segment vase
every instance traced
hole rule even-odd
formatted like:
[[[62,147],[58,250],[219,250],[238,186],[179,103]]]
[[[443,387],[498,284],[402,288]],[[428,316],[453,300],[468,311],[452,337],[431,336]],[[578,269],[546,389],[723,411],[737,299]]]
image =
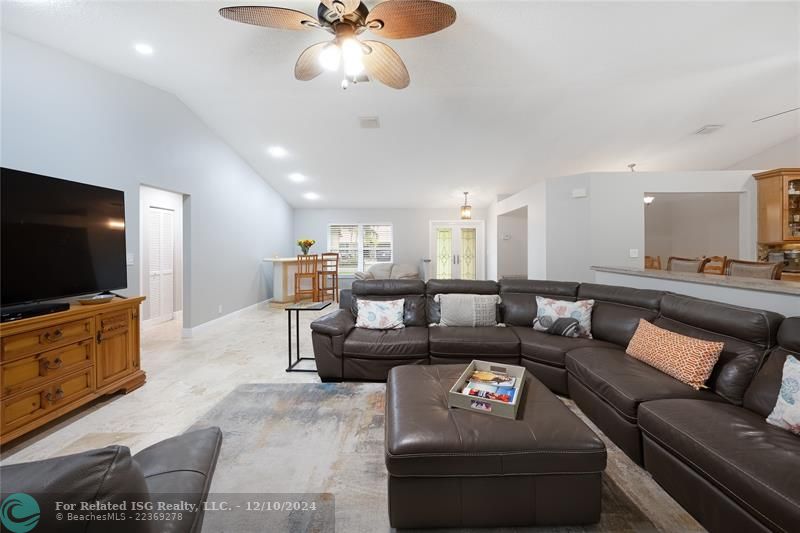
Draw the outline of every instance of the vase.
[[[302,254],[304,255],[308,255],[309,249],[309,247],[301,247]]]

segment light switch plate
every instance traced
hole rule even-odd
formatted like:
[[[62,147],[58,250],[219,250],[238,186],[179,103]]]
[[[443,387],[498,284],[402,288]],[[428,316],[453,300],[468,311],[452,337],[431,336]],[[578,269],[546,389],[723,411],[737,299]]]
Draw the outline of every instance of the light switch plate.
[[[631,249],[630,248],[629,253],[630,258],[638,258],[639,256],[639,250],[637,249]]]
[[[130,253],[126,254],[126,265],[129,266],[133,266],[135,263],[135,257],[133,253]]]
[[[584,198],[588,196],[587,189],[585,188],[577,188],[572,190],[572,197],[575,198]]]

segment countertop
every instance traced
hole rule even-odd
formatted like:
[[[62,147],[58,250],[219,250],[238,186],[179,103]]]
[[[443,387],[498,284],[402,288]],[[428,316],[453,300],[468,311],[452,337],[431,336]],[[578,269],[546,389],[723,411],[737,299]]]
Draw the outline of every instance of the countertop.
[[[263,262],[283,263],[292,263],[297,262],[297,257],[295,256],[293,257],[283,257],[265,258],[264,257]]]
[[[740,277],[725,276],[712,274],[702,274],[624,267],[591,266],[593,271],[652,278],[735,288],[800,296],[800,282],[796,282]]]

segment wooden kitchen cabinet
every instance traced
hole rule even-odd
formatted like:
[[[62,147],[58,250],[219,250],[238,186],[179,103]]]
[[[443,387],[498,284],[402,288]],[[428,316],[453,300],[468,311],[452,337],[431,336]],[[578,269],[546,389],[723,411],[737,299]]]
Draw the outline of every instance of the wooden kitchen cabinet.
[[[796,242],[800,242],[800,168],[782,168],[755,174],[754,177],[757,181],[758,207],[758,242],[764,244],[776,244]]]

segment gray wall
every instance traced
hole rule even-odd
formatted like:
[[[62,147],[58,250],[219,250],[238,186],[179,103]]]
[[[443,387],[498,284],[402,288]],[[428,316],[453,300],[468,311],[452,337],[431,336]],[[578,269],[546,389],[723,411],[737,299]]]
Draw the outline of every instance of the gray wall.
[[[528,219],[527,206],[497,217],[497,237],[498,257],[497,261],[498,279],[505,277],[522,277],[527,278],[527,272]]]
[[[189,195],[183,216],[191,222],[183,228],[190,252],[185,258],[184,327],[193,327],[219,316],[218,305],[225,314],[271,297],[272,269],[261,261],[264,257],[291,252],[286,236],[291,234],[292,209],[267,183],[175,96],[139,82],[99,68],[52,49],[3,32],[2,61],[2,166],[125,190],[127,251],[136,255],[135,265],[128,267],[128,294],[139,294],[139,185],[146,184]]]
[[[391,223],[393,227],[394,263],[405,263],[419,266],[421,259],[429,257],[429,221],[434,220],[457,220],[460,215],[457,201],[452,208],[398,209],[294,209],[294,234],[291,239],[292,255],[299,252],[295,243],[297,239],[308,238],[315,239],[317,243],[311,251],[319,253],[326,250],[328,223]],[[473,209],[473,220],[486,220],[486,209]]]
[[[645,208],[645,255],[660,256],[664,268],[669,256],[687,257],[716,256],[739,257],[739,193],[664,193],[654,195],[655,201]]]

